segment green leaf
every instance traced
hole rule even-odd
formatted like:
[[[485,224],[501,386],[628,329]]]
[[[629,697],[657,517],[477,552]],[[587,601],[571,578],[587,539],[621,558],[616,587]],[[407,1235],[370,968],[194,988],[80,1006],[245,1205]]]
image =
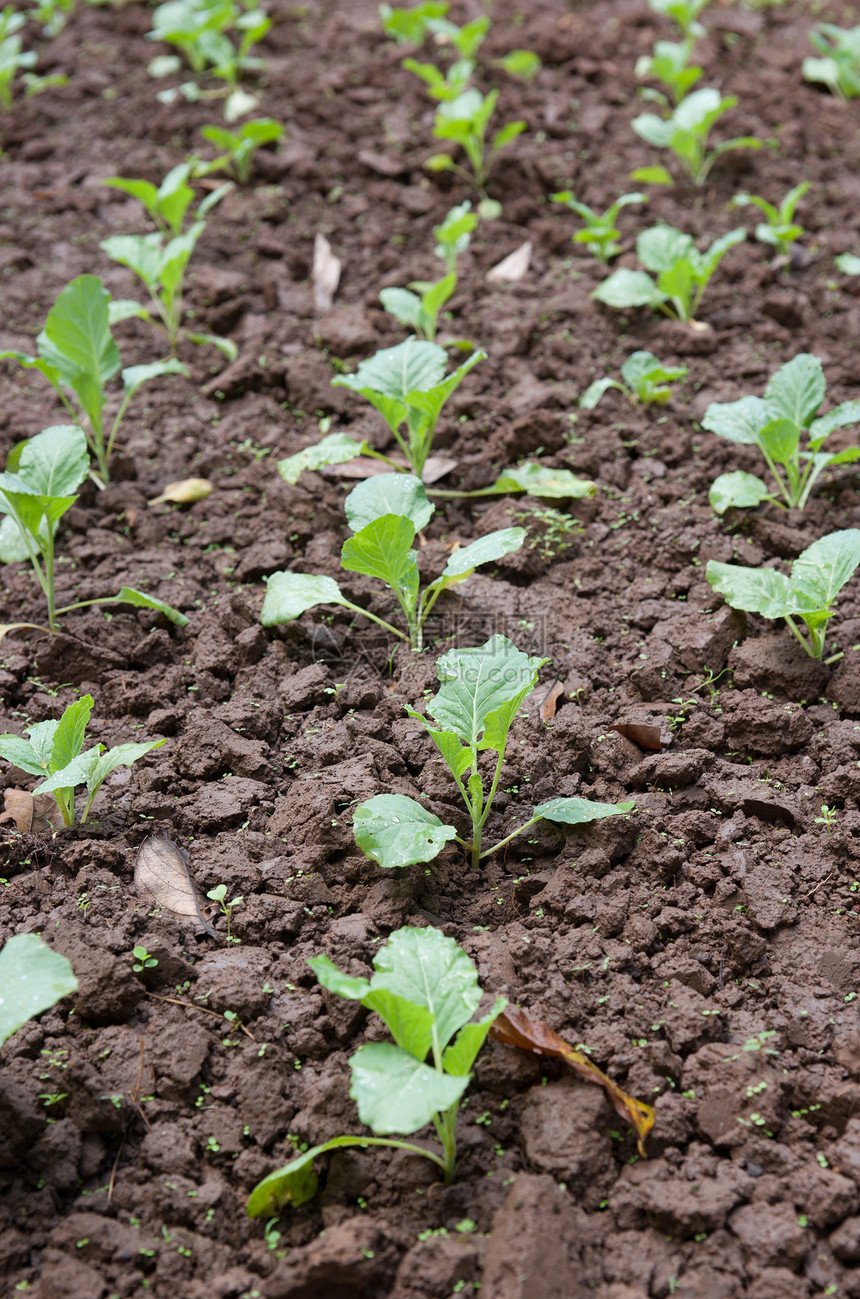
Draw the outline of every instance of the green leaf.
[[[504,636],[496,634],[479,648],[450,650],[437,661],[437,674],[441,684],[438,692],[428,705],[429,714],[444,728],[453,732],[466,744],[474,746],[479,743],[487,720],[492,713],[519,695],[522,690],[534,687],[540,669],[548,660],[531,657],[520,651]]]
[[[112,326],[125,320],[135,318],[149,319],[149,314],[143,306],[135,300],[127,299],[113,299],[109,305],[109,322]]]
[[[153,741],[125,743],[114,747],[97,757],[87,772],[86,785],[91,798],[95,796],[106,777],[120,766],[130,767],[147,753],[165,744],[166,739],[158,739]]]
[[[157,232],[146,235],[138,236],[127,235],[111,236],[100,242],[100,248],[113,260],[135,272],[154,294],[157,290],[162,267],[162,236]]]
[[[791,465],[797,453],[800,435],[800,429],[793,420],[786,418],[780,418],[769,421],[760,431],[758,442],[764,453],[777,463],[786,466]]]
[[[860,422],[860,400],[854,399],[841,404],[823,416],[813,420],[809,428],[810,442],[814,449],[820,447],[828,435],[837,428],[849,426]]]
[[[82,749],[86,730],[94,704],[93,696],[87,694],[69,705],[60,718],[54,737],[51,758],[51,770],[58,770],[64,767],[78,757]]]
[[[331,434],[315,445],[306,448],[294,455],[278,462],[277,468],[282,478],[290,484],[296,484],[304,470],[315,471],[327,465],[346,463],[362,454],[367,446],[366,441],[358,442],[343,434]]]
[[[791,583],[799,611],[816,611],[828,609],[838,593],[850,579],[860,563],[860,529],[846,529],[829,534],[813,543],[792,564]]]
[[[46,765],[42,763],[30,743],[26,740],[13,734],[0,735],[0,755],[3,759],[31,775],[38,776],[44,776],[46,769]]]
[[[513,121],[508,123],[495,133],[492,139],[491,148],[494,153],[500,151],[515,140],[527,127],[527,123],[523,120]]]
[[[493,1023],[508,1004],[506,997],[498,997],[492,1010],[480,1021],[463,1025],[452,1044],[447,1047],[443,1055],[443,1069],[447,1074],[457,1077],[467,1077]]]
[[[722,515],[729,508],[747,508],[756,506],[766,499],[771,499],[771,492],[761,478],[743,471],[736,471],[718,476],[709,490],[709,503],[717,514]]]
[[[418,1131],[432,1121],[434,1114],[448,1109],[459,1101],[468,1086],[469,1078],[451,1077],[416,1059],[412,1055],[391,1043],[371,1043],[360,1047],[349,1061],[352,1078],[350,1096],[356,1101],[361,1120],[375,1132],[381,1134],[396,1133],[408,1135]]]
[[[384,988],[373,986],[362,1000],[367,1008],[379,1014],[398,1046],[420,1061],[424,1061],[431,1047],[433,1038],[434,1016],[429,1010]]]
[[[333,386],[343,386],[365,395],[368,391],[378,393],[406,404],[407,394],[431,390],[444,381],[447,357],[443,348],[427,341],[410,338],[395,347],[381,350],[372,357],[361,362],[355,374],[335,378],[332,382]]]
[[[533,815],[553,822],[571,825],[582,824],[630,812],[636,806],[632,801],[609,803],[595,802],[581,797],[558,797],[535,806]]]
[[[422,320],[422,306],[420,298],[415,294],[401,287],[389,287],[381,290],[379,296],[384,309],[403,325],[416,330],[420,329]]]
[[[432,861],[446,843],[456,836],[454,826],[444,825],[440,819],[409,797],[397,794],[381,794],[356,806],[353,816],[353,824],[356,843],[365,855],[385,869],[393,869],[421,862]]]
[[[321,955],[307,960],[307,964],[312,968],[319,982],[323,987],[339,996],[352,1000],[361,1001],[370,990],[370,984],[366,979],[350,977],[342,973],[327,956]]]
[[[409,518],[417,532],[428,524],[435,510],[434,505],[429,501],[422,481],[413,475],[396,473],[388,473],[373,476],[358,484],[346,498],[344,506],[349,527],[355,532],[359,532],[370,523],[387,514]]]
[[[30,556],[30,552],[26,544],[25,538],[19,526],[13,517],[6,515],[0,522],[0,563],[8,564],[26,561]],[[2,497],[0,495],[0,512],[4,507]]]
[[[394,514],[386,514],[374,520],[345,542],[342,549],[341,562],[345,569],[378,578],[391,587],[408,606],[414,606],[419,586],[419,576],[415,553],[412,547],[415,535],[414,525],[410,519]]]
[[[123,586],[115,598],[115,602],[128,604],[136,607],[153,609],[162,613],[169,621],[178,626],[186,626],[189,622],[188,617],[163,600],[134,588]]]
[[[419,928],[405,927],[392,933],[387,944],[378,951],[374,958],[375,973],[371,981],[372,990],[383,989],[429,1011],[434,1019],[434,1047],[441,1052],[459,1028],[469,1020],[479,1004],[482,997],[476,967],[455,941],[434,927]]]
[[[590,480],[579,478],[567,470],[550,468],[534,463],[526,463],[503,471],[493,485],[493,491],[499,494],[523,492],[545,499],[578,499],[596,494],[596,484]]]
[[[499,60],[500,66],[509,74],[527,80],[531,80],[541,68],[541,61],[537,54],[530,50],[522,49],[515,49]]]
[[[442,574],[443,579],[463,580],[481,565],[495,561],[519,549],[526,537],[525,529],[518,526],[494,531],[453,552]],[[450,584],[447,580],[445,586]]]
[[[85,433],[76,425],[51,426],[27,441],[21,450],[18,473],[23,483],[34,493],[47,496],[64,497],[75,492],[87,475],[89,468],[89,458]]]
[[[261,615],[262,625],[267,627],[294,620],[306,611],[320,604],[345,604],[346,602],[336,581],[330,577],[282,572],[276,572],[269,577]]]
[[[593,381],[587,388],[580,398],[578,404],[583,409],[590,410],[595,408],[606,391],[613,388],[623,390],[623,386],[607,375]]]
[[[636,168],[630,175],[630,179],[639,182],[670,186],[674,183],[672,175],[665,167],[658,165]]]
[[[750,445],[758,445],[760,432],[771,419],[767,402],[763,398],[748,396],[732,403],[711,403],[707,408],[701,423],[703,428],[736,443]]]
[[[853,276],[860,275],[860,257],[854,254],[846,253],[837,256],[834,260],[838,270],[844,274]]]
[[[59,519],[77,500],[76,496],[57,497],[35,494],[19,490],[12,490],[8,484],[10,479],[16,482],[16,476],[3,474],[0,477],[0,489],[10,512],[22,528],[29,532],[40,549],[44,543],[43,525],[52,530]]]
[[[28,1020],[54,1005],[58,1000],[77,991],[78,983],[71,965],[66,957],[50,949],[37,934],[27,933],[11,937],[0,952],[0,1046]]]
[[[781,417],[792,422],[800,428],[808,427],[825,396],[826,383],[821,362],[818,357],[811,354],[801,353],[777,370],[770,380],[765,391],[765,398],[771,413],[771,418]]]
[[[214,347],[231,362],[235,361],[238,356],[238,347],[233,341],[222,336],[204,332],[190,332],[186,335],[190,341],[199,345],[209,345]]]
[[[130,399],[142,385],[152,379],[169,374],[181,374],[188,377],[190,373],[187,366],[175,358],[129,367],[122,370],[122,380],[126,394]]]
[[[645,272],[621,268],[611,273],[591,294],[592,298],[614,309],[623,310],[643,306],[654,306],[665,301],[666,295],[660,291],[649,275]]]
[[[709,561],[706,571],[706,578],[713,588],[723,596],[731,607],[760,614],[769,619],[779,618],[797,612],[792,596],[791,584],[786,574],[770,569],[755,569]]]
[[[313,1198],[317,1191],[318,1179],[311,1165],[316,1157],[331,1150],[355,1146],[366,1148],[373,1142],[358,1136],[341,1136],[309,1149],[259,1182],[249,1197],[246,1210],[249,1217],[271,1217],[277,1215],[285,1205],[298,1207]]]
[[[55,733],[59,723],[54,719],[39,723],[29,728],[28,735],[30,744],[34,753],[36,762],[40,764],[40,770],[32,774],[42,774],[49,769]]]
[[[637,239],[636,250],[639,259],[647,269],[655,273],[670,272],[676,267],[677,263],[688,257],[694,249],[692,237],[668,225],[658,225],[642,231]]]
[[[98,278],[91,275],[82,275],[71,281],[60,293],[48,315],[44,329],[38,340],[39,355],[58,369],[66,382],[70,382],[79,371],[89,376],[102,388],[118,372],[121,363],[118,349],[110,331],[108,309],[110,295]]]

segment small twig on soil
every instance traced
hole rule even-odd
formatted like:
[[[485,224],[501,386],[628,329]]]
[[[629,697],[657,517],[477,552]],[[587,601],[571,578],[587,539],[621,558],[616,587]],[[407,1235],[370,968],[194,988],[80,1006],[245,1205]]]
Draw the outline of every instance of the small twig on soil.
[[[161,1001],[181,1006],[187,1009],[195,1010],[212,1015],[220,1020],[224,1018],[220,1013],[206,1007],[194,1005],[176,998],[168,997],[148,992],[147,995]],[[238,1020],[235,1025],[231,1024],[231,1028],[237,1026],[252,1041],[256,1041],[255,1037],[247,1027]]]
[[[807,896],[807,900],[811,899],[817,890],[831,878],[834,872],[832,870],[826,877],[819,882]]]

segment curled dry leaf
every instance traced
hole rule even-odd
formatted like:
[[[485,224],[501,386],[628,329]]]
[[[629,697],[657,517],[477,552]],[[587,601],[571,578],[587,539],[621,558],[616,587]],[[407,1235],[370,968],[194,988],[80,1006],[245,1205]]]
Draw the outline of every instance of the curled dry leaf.
[[[617,1113],[631,1124],[635,1132],[639,1156],[647,1159],[643,1141],[655,1123],[655,1116],[653,1108],[627,1094],[586,1056],[569,1045],[543,1021],[533,1019],[520,1009],[509,1006],[497,1018],[490,1030],[490,1036],[504,1044],[531,1051],[536,1054],[561,1059],[585,1080],[602,1086]]]
[[[55,828],[63,824],[56,801],[50,793],[34,796],[29,792],[16,789],[6,789],[4,796],[5,811],[0,816],[0,824],[14,822],[17,831],[22,834],[32,834],[38,836],[48,836],[54,833]]]
[[[136,859],[134,881],[139,892],[149,895],[158,906],[179,916],[192,918],[200,928],[213,937],[218,936],[205,917],[202,904],[188,867],[188,853],[164,836],[151,836],[141,845]]]
[[[517,282],[524,277],[529,268],[533,246],[531,241],[527,240],[508,256],[489,270],[486,275],[487,282]]]
[[[340,280],[341,262],[333,253],[330,244],[324,235],[317,233],[315,237],[312,273],[314,308],[320,312],[328,310],[331,306]]]
[[[430,455],[426,461],[421,475],[422,481],[429,485],[439,480],[456,468],[459,462],[455,458],[437,455]]]
[[[148,501],[150,506],[162,503],[171,503],[186,504],[205,499],[213,492],[213,484],[205,478],[189,478],[166,485],[160,495]]]
[[[659,726],[641,723],[618,723],[613,725],[609,729],[618,733],[630,741],[639,748],[651,752],[662,752],[661,731]]]
[[[555,717],[559,700],[564,696],[564,688],[561,682],[557,679],[540,703],[540,717],[543,722],[552,721]]]

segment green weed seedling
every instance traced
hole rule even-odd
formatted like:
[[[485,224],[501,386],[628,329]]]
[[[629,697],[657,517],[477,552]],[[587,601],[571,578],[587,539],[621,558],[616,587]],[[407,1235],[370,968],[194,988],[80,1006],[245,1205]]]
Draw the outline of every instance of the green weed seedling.
[[[26,368],[37,369],[50,383],[72,419],[83,428],[102,484],[109,482],[109,460],[114,450],[122,421],[132,398],[146,382],[167,374],[188,374],[187,368],[175,358],[121,369],[119,350],[111,332],[111,324],[127,315],[125,304],[112,302],[100,279],[91,275],[82,275],[73,280],[62,290],[48,315],[44,328],[37,338],[37,356],[14,351],[0,352],[0,360],[13,359]],[[122,399],[107,432],[105,417],[110,382],[120,371],[123,390]]]
[[[640,56],[635,67],[636,80],[656,80],[664,86],[668,94],[651,89],[644,89],[640,92],[644,98],[655,100],[667,109],[670,102],[677,107],[703,75],[703,68],[690,63],[695,38],[689,37],[681,42],[660,41],[655,44],[653,54]]]
[[[798,238],[805,233],[803,227],[794,222],[795,211],[800,200],[811,187],[809,182],[801,182],[787,193],[778,207],[757,196],[746,194],[737,194],[732,200],[732,206],[737,207],[753,205],[765,216],[766,220],[756,225],[755,236],[757,240],[777,249],[778,253],[790,257],[792,246]]]
[[[252,174],[254,153],[262,146],[280,140],[284,133],[283,126],[270,118],[261,118],[246,123],[232,131],[215,126],[206,126],[201,129],[201,135],[223,153],[211,162],[196,165],[197,175],[209,174],[215,171],[225,171],[241,185],[247,185]]]
[[[157,320],[136,300],[124,300],[113,304],[113,319],[137,317],[162,326],[166,331],[171,352],[175,354],[180,334],[197,344],[212,344],[231,361],[236,359],[237,349],[233,342],[217,335],[183,330],[181,325],[183,312],[182,301],[185,271],[198,241],[206,227],[205,215],[233,188],[231,181],[212,192],[197,206],[192,224],[185,227],[185,219],[195,195],[188,181],[195,172],[198,159],[193,159],[172,169],[158,188],[148,181],[113,177],[103,183],[128,193],[141,202],[157,228],[156,232],[143,235],[117,235],[101,241],[100,247],[112,260],[131,269],[144,283],[157,314]]]
[[[821,23],[809,34],[809,38],[820,57],[808,57],[803,60],[802,73],[805,80],[812,83],[826,85],[832,94],[846,100],[860,96],[860,25],[851,29],[844,29],[829,23]]]
[[[232,936],[231,928],[233,913],[236,907],[241,905],[244,900],[243,896],[239,895],[226,902],[227,885],[221,884],[207,892],[207,897],[217,903],[219,908],[219,913],[225,916],[227,921],[227,943],[238,945],[240,940]]]
[[[117,595],[82,601],[57,609],[55,594],[55,541],[59,521],[77,500],[76,491],[89,472],[89,461],[85,433],[75,425],[51,427],[33,438],[14,447],[9,453],[6,470],[0,476],[0,541],[0,563],[30,562],[47,604],[49,631],[58,630],[57,615],[92,605],[127,604],[159,610],[176,625],[187,625],[187,617],[157,598],[124,586]],[[0,624],[0,637],[14,629],[34,624]]]
[[[441,224],[432,230],[437,242],[435,253],[445,262],[447,275],[456,275],[459,255],[469,246],[471,236],[480,221],[478,215],[471,211],[471,202],[465,201],[451,209]]]
[[[687,366],[666,367],[650,351],[636,351],[626,359],[621,368],[622,383],[606,376],[592,382],[578,401],[582,409],[594,409],[606,391],[613,388],[623,392],[634,405],[666,404],[673,395],[671,383],[687,375]]]
[[[826,395],[826,382],[820,359],[802,352],[777,370],[768,383],[763,398],[748,396],[729,403],[713,403],[705,410],[702,427],[735,443],[758,446],[772,475],[774,487],[770,487],[758,476],[741,471],[720,475],[711,486],[709,497],[712,508],[721,515],[730,507],[749,508],[767,499],[787,508],[804,509],[820,474],[827,468],[860,461],[860,446],[832,453],[822,450],[828,437],[836,429],[860,423],[860,400],[846,401],[823,416],[815,417]]]
[[[784,618],[794,636],[811,657],[822,660],[825,645],[827,621],[832,617],[835,597],[850,579],[860,563],[860,530],[848,529],[827,535],[811,545],[793,562],[790,577],[775,569],[756,569],[709,561],[706,571],[707,580],[732,608],[758,613],[767,619]],[[807,636],[799,629],[798,620],[806,624]]]
[[[616,226],[619,212],[624,206],[648,202],[647,196],[640,193],[629,193],[622,195],[603,213],[598,213],[587,205],[575,199],[572,192],[568,190],[550,195],[551,201],[563,204],[583,219],[586,227],[572,235],[573,242],[583,244],[599,261],[606,264],[621,251],[620,232]]]
[[[619,311],[644,306],[684,321],[693,320],[708,284],[721,260],[732,247],[746,239],[746,232],[739,227],[716,239],[705,253],[700,253],[695,247],[692,237],[668,225],[657,225],[642,232],[637,239],[636,250],[638,259],[656,278],[644,272],[622,268],[616,270],[591,294],[594,299]]]
[[[147,950],[145,946],[139,945],[132,948],[132,956],[134,960],[133,969],[133,973],[141,973],[147,969],[153,968],[158,966],[158,960],[152,956]]]
[[[32,794],[53,793],[65,826],[72,826],[75,820],[75,787],[86,785],[87,797],[80,823],[86,822],[95,797],[107,776],[120,766],[130,767],[147,753],[165,743],[164,739],[118,745],[108,751],[99,743],[84,751],[85,732],[91,715],[94,701],[90,695],[84,695],[66,708],[60,719],[41,722],[29,728],[26,740],[14,734],[0,735],[0,757],[31,775],[45,777]]]
[[[39,936],[33,933],[12,936],[0,951],[0,987],[3,991],[0,997],[0,1046],[27,1021],[56,1004],[60,999],[77,991],[78,982],[68,958],[50,949]]]
[[[743,148],[759,149],[763,142],[755,136],[738,137],[723,142],[708,151],[708,142],[711,129],[720,118],[737,104],[737,96],[723,97],[714,87],[705,87],[691,93],[678,104],[669,118],[663,119],[652,113],[640,114],[631,123],[635,132],[648,143],[657,148],[666,148],[673,152],[687,175],[697,185],[703,185],[717,160],[729,150]],[[634,180],[661,180],[665,183],[672,182],[668,171],[658,177],[657,173],[665,170],[648,168],[631,174]]]
[[[653,12],[668,17],[675,22],[684,37],[692,36],[697,37],[705,35],[705,29],[698,21],[698,16],[709,0],[648,0],[649,6]]]
[[[263,10],[251,7],[240,0],[169,0],[156,8],[153,14],[153,27],[147,39],[172,45],[184,54],[194,74],[199,76],[206,72],[227,84],[224,89],[212,91],[202,90],[196,81],[183,82],[178,88],[160,92],[157,98],[164,103],[171,103],[181,96],[190,102],[227,95],[224,113],[226,121],[234,121],[256,105],[257,98],[240,89],[239,84],[244,72],[260,72],[265,66],[264,60],[251,54],[251,50],[270,29],[272,21]],[[155,79],[177,72],[182,65],[178,56],[161,56],[151,61],[148,70]]]
[[[413,548],[416,533],[427,525],[435,510],[420,480],[409,475],[385,474],[366,479],[353,490],[345,501],[346,518],[355,535],[347,540],[342,548],[341,563],[345,570],[379,578],[392,590],[402,610],[406,632],[346,599],[334,578],[285,572],[270,575],[261,616],[264,627],[291,621],[318,604],[337,604],[371,620],[418,651],[423,647],[423,627],[441,593],[468,579],[478,566],[496,561],[521,547],[526,532],[519,527],[497,530],[452,553],[443,572],[420,593],[416,552]]]
[[[314,1197],[318,1180],[312,1164],[319,1154],[349,1146],[386,1146],[429,1158],[442,1172],[446,1185],[453,1181],[456,1169],[456,1122],[459,1105],[471,1078],[471,1069],[494,1021],[508,1003],[501,996],[490,1011],[478,1021],[472,1020],[482,998],[475,967],[456,942],[437,929],[399,928],[373,957],[375,972],[370,980],[344,975],[324,954],[308,961],[323,988],[379,1014],[394,1040],[365,1043],[350,1057],[350,1095],[357,1105],[359,1118],[376,1136],[340,1136],[306,1150],[258,1184],[246,1205],[249,1216],[270,1218],[287,1204],[297,1207]],[[441,1146],[441,1153],[399,1138],[420,1132],[432,1122]]]
[[[469,852],[473,867],[543,819],[571,826],[631,811],[633,803],[604,804],[577,797],[551,799],[535,807],[532,816],[490,848],[482,849],[482,834],[497,791],[510,728],[525,699],[536,684],[540,669],[548,660],[527,656],[502,635],[495,635],[479,648],[449,651],[436,662],[441,688],[427,706],[434,723],[407,705],[408,714],[423,725],[435,743],[456,784],[472,823],[468,841],[413,799],[401,794],[381,794],[356,807],[353,820],[356,843],[366,855],[386,870],[433,860],[451,839]],[[485,789],[478,756],[487,750],[495,755],[489,789]]]

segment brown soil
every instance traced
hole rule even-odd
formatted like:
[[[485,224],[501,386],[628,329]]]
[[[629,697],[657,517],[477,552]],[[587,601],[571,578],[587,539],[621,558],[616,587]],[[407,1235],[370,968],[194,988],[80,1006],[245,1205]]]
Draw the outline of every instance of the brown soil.
[[[478,487],[525,454],[599,478],[601,493],[571,511],[581,527],[557,555],[533,548],[450,597],[436,632],[476,644],[494,629],[551,658],[537,702],[557,679],[566,692],[547,726],[531,703],[516,726],[490,834],[501,836],[536,802],[555,794],[637,799],[633,816],[567,836],[548,824],[470,874],[456,850],[392,880],[357,853],[349,806],[382,790],[430,794],[429,807],[460,823],[451,782],[403,706],[433,685],[434,654],[412,657],[336,612],[270,635],[258,625],[265,575],[282,568],[336,574],[344,526],[341,483],[315,475],[285,486],[273,462],[317,439],[322,415],[385,446],[379,423],[330,380],[335,370],[403,337],[377,304],[379,288],[439,273],[430,229],[467,190],[420,171],[431,148],[429,103],[380,31],[375,3],[328,2],[274,12],[262,109],[288,126],[288,140],[213,214],[194,263],[189,303],[204,326],[235,338],[241,358],[222,371],[210,351],[188,350],[194,380],[152,385],[133,406],[114,486],[84,493],[62,534],[61,586],[80,600],[140,585],[189,613],[182,631],[143,611],[70,615],[61,635],[5,639],[0,655],[4,731],[56,715],[81,690],[95,696],[94,739],[169,737],[166,745],[104,787],[94,824],[47,842],[6,836],[0,935],[37,930],[73,961],[81,992],[9,1040],[0,1066],[0,1271],[39,1299],[116,1296],[431,1297],[481,1291],[492,1299],[788,1298],[860,1294],[860,948],[860,598],[851,584],[832,629],[844,659],[831,670],[805,660],[781,628],[721,608],[703,577],[706,561],[788,559],[826,531],[860,525],[856,482],[844,474],[797,516],[765,510],[732,529],[709,511],[706,489],[720,470],[755,466],[752,456],[698,429],[706,404],[761,390],[769,373],[800,350],[822,357],[833,403],[857,395],[860,310],[832,255],[858,247],[858,111],[801,82],[810,18],[800,2],[758,12],[715,3],[698,53],[708,82],[740,96],[731,133],[757,132],[774,146],[725,159],[702,191],[678,184],[621,217],[628,250],[641,223],[664,219],[708,239],[748,219],[727,206],[741,187],[775,200],[802,177],[814,184],[800,211],[809,263],[786,272],[753,240],[728,255],[704,301],[705,335],[637,313],[626,323],[589,300],[602,268],[569,241],[576,224],[546,196],[567,185],[597,207],[629,188],[629,170],[656,159],[633,133],[635,58],[672,32],[637,0],[518,7],[499,0],[489,55],[527,45],[546,65],[527,89],[498,73],[504,119],[524,116],[530,129],[502,159],[490,187],[506,209],[463,256],[450,331],[476,339],[490,352],[451,402],[438,441],[460,463],[450,485]],[[304,960],[323,950],[358,974],[394,927],[431,922],[456,938],[476,961],[484,987],[535,1011],[658,1113],[646,1163],[599,1090],[499,1045],[484,1050],[459,1127],[460,1176],[444,1190],[413,1160],[384,1152],[346,1152],[329,1162],[317,1201],[280,1219],[275,1249],[243,1211],[248,1190],[303,1142],[357,1130],[346,1058],[377,1022],[321,993]],[[107,233],[144,228],[135,204],[98,184],[108,174],[157,178],[199,144],[209,105],[160,107],[148,75],[147,9],[80,9],[42,55],[39,71],[69,73],[69,86],[17,104],[2,117],[4,345],[29,349],[57,292],[74,274],[97,272],[118,297],[134,286],[97,248]],[[153,829],[186,844],[198,884],[242,894],[233,947],[200,936],[134,894],[134,850]],[[639,345],[690,369],[676,402],[656,416],[610,394],[595,412],[572,415],[579,393]],[[0,378],[3,447],[62,419],[40,378],[7,367]],[[427,531],[422,563],[539,502],[444,507]],[[317,318],[308,281],[315,233],[327,235],[345,270],[334,309]],[[41,618],[32,577],[4,568],[4,621]],[[146,506],[167,481],[206,474],[215,493],[192,507]],[[533,266],[518,285],[491,285],[485,271],[529,237]],[[641,719],[662,725],[665,751],[648,756],[609,727]],[[125,364],[153,358],[152,332],[133,322],[119,328]],[[374,584],[348,576],[347,594],[385,610]],[[137,942],[159,959],[143,982],[130,971]],[[831,5],[815,17],[856,22],[852,7]],[[822,803],[837,809],[832,831],[816,821]],[[712,697],[702,677],[725,670]]]

